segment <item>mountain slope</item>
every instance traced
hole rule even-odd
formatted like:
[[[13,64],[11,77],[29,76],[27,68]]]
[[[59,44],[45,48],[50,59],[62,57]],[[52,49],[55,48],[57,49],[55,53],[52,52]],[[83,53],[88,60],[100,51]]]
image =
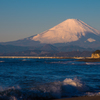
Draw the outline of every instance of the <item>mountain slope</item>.
[[[51,49],[50,45],[48,46],[45,44],[54,44],[52,45],[55,46],[66,46],[73,45],[85,48],[98,48],[99,50],[100,46],[100,31],[99,31],[88,25],[82,21],[77,19],[68,19],[50,29],[42,33],[35,35],[34,35],[30,37],[18,40],[16,41],[4,42],[0,43],[4,45],[10,45],[23,46],[27,47],[25,46],[31,46],[35,48],[40,48],[37,50],[41,49],[42,46],[44,46],[43,48],[46,49],[48,48],[48,51],[50,47]],[[45,47],[44,45],[46,45],[46,47]]]
[[[100,36],[100,32],[97,30],[88,25],[80,20],[76,19],[68,19],[63,22],[44,32],[37,35],[32,38],[31,39],[35,41],[40,41],[42,43],[48,43],[52,44],[57,43],[66,43],[70,42],[77,41],[81,38],[86,36],[87,34],[88,36],[88,32],[90,35],[90,33],[96,36]],[[84,42],[86,41],[91,42],[97,41],[92,37],[90,36],[91,37],[87,38],[86,39]]]
[[[58,48],[58,50],[63,52],[76,51],[83,51],[87,49],[74,45],[75,46],[72,45],[68,45],[70,46],[63,46]]]
[[[34,37],[34,35],[32,36],[27,38],[21,39],[14,41],[5,42],[1,42],[2,45],[8,45],[21,46],[26,46],[24,47],[28,46],[32,46],[36,47],[41,45],[39,41],[35,41],[30,39],[33,37]]]
[[[0,43],[0,53],[9,53],[22,51],[29,50],[29,48],[27,47],[16,46],[10,45],[1,45]]]
[[[50,44],[48,44],[44,45],[41,49],[41,50],[50,51],[57,51],[58,48]]]

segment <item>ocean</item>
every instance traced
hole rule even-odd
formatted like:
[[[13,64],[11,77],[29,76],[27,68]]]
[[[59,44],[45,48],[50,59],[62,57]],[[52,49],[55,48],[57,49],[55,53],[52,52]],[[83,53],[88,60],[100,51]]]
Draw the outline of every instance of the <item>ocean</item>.
[[[38,59],[18,58],[0,58],[0,100],[46,100],[60,98],[65,98],[81,96],[89,96],[100,95],[100,62],[80,62],[76,59],[46,59],[48,58],[42,59]]]

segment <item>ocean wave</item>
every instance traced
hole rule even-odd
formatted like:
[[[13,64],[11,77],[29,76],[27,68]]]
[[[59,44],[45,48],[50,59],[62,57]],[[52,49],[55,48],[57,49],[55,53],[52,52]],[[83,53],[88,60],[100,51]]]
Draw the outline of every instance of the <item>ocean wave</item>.
[[[53,63],[58,64],[56,63],[61,64],[72,64],[76,61],[58,61],[54,62],[50,62]]]
[[[5,61],[0,61],[0,63],[1,63]]]
[[[100,63],[98,62],[86,62],[87,65],[100,65]]]
[[[28,61],[25,59],[21,60],[24,61]]]
[[[98,91],[94,93],[92,92],[87,92],[86,95],[89,96],[100,96],[100,91]]]
[[[76,78],[73,79],[67,78],[63,81],[59,81],[48,83],[46,83],[42,85],[36,86],[38,87],[33,87],[29,89],[22,89],[18,86],[14,87],[15,86],[7,88],[1,90],[3,91],[0,91],[0,100],[35,100],[33,99],[38,100],[46,100],[58,98],[71,97],[82,96],[86,96],[84,95],[90,96],[94,94],[96,95],[100,94],[100,92],[96,93],[90,92],[91,90],[88,86],[84,85],[86,84],[84,83],[78,79]]]
[[[70,61],[60,61],[50,62],[56,64],[60,64],[73,65],[82,65],[95,64],[100,64],[100,63],[90,63],[82,62],[78,62],[77,60],[74,60]]]

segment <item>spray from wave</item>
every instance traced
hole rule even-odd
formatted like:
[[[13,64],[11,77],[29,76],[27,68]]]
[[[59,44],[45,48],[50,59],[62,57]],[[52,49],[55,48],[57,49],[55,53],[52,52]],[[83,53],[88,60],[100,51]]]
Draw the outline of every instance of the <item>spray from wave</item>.
[[[46,83],[42,85],[36,86],[38,87],[33,87],[29,89],[28,88],[26,89],[21,89],[18,85],[17,87],[13,87],[2,89],[2,91],[0,91],[0,100],[35,100],[33,99],[38,100],[46,100],[58,98],[71,97],[82,96],[92,94],[89,92],[90,90],[91,89],[78,79],[76,78],[73,79],[67,78],[63,81],[59,81],[50,83]]]

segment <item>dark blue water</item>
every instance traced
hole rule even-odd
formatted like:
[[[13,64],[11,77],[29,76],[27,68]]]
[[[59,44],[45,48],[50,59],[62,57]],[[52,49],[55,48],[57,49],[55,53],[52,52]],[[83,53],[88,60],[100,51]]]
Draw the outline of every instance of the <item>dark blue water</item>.
[[[20,59],[22,58],[15,59],[17,58],[13,59],[3,58],[5,59],[0,58],[0,100],[35,100],[40,100],[58,98],[72,97],[76,96],[80,96],[89,95],[89,96],[94,95],[100,95],[100,63],[98,62],[94,63],[78,62],[77,60],[73,59]]]

